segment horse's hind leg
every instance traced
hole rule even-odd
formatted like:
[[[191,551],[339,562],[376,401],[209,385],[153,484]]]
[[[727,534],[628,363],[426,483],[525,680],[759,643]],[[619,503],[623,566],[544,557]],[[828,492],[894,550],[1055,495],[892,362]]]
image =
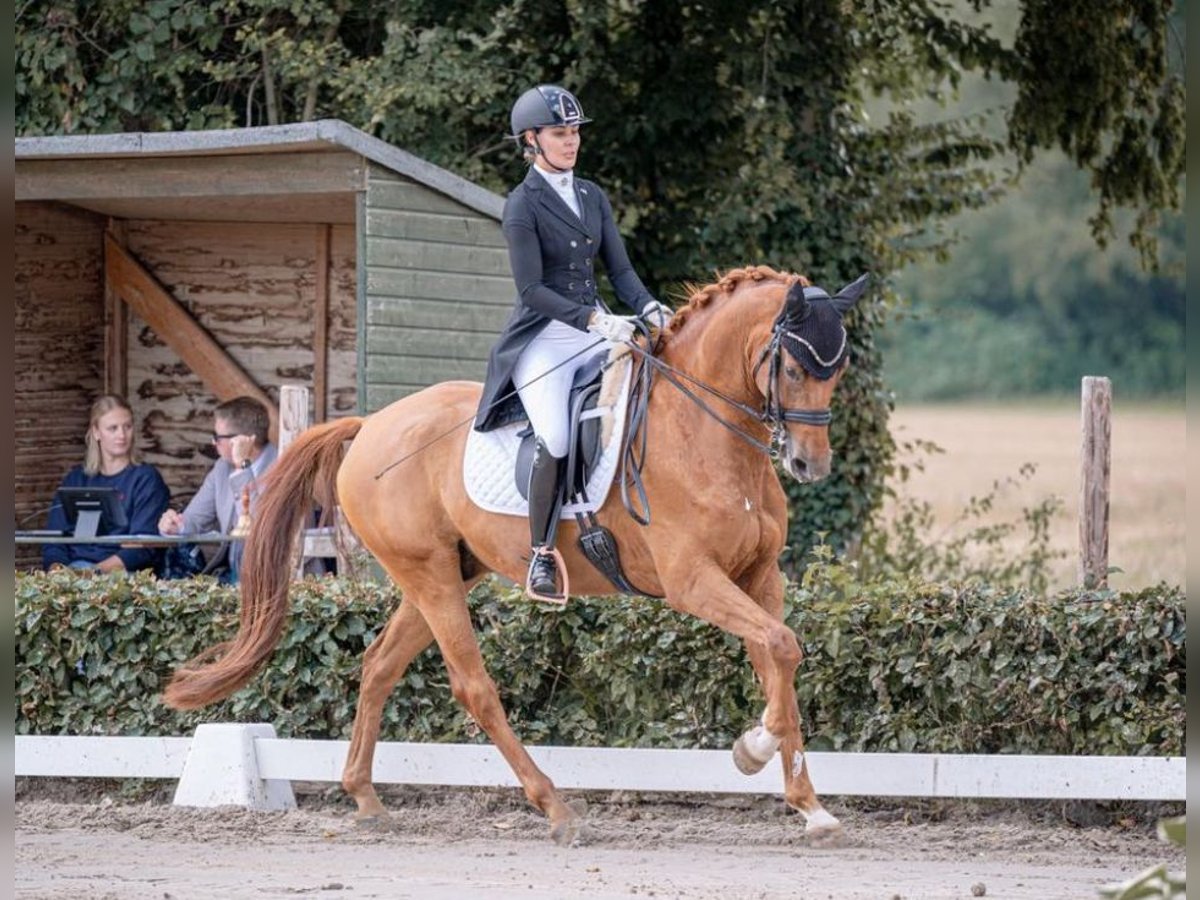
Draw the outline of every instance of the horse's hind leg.
[[[342,778],[343,787],[356,801],[358,808],[356,819],[361,822],[386,821],[387,814],[372,784],[372,770],[374,750],[378,739],[382,712],[385,702],[413,659],[433,642],[433,635],[416,605],[404,599],[385,627],[368,648],[364,657],[360,691],[349,751]]]
[[[453,694],[485,732],[509,764],[519,780],[529,801],[549,817],[552,837],[559,844],[571,844],[579,830],[579,806],[563,802],[551,781],[536,765],[511,728],[494,682],[486,672],[467,606],[465,586],[453,591],[445,585],[445,568],[424,579],[420,589],[415,589],[409,577],[405,596],[418,604],[440,647],[449,672]]]

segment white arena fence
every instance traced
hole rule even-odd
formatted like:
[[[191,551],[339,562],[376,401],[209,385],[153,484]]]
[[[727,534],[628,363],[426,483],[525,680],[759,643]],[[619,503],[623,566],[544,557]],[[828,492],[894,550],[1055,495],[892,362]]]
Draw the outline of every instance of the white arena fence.
[[[339,782],[349,742],[279,739],[267,724],[205,724],[191,737],[21,736],[15,738],[15,776],[178,779],[174,803],[187,806],[238,805],[254,809],[285,809],[294,806],[291,781]],[[811,776],[823,796],[950,798],[1077,799],[1185,801],[1187,760],[1183,757],[1133,757],[820,752],[806,753]],[[651,792],[770,794],[782,791],[782,768],[775,762],[749,778],[735,769],[729,750],[636,749],[529,746],[530,755],[559,788]],[[517,787],[518,781],[492,744],[378,743],[372,773],[376,784]]]

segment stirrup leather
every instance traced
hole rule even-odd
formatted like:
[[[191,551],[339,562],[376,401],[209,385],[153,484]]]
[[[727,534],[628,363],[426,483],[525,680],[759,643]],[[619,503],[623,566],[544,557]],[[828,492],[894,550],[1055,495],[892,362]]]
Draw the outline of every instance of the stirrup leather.
[[[527,579],[526,592],[527,596],[534,600],[559,605],[565,605],[569,594],[569,581],[566,568],[560,552],[556,548],[544,546],[534,546],[531,551],[531,556]],[[558,588],[558,572],[562,572],[562,590]]]

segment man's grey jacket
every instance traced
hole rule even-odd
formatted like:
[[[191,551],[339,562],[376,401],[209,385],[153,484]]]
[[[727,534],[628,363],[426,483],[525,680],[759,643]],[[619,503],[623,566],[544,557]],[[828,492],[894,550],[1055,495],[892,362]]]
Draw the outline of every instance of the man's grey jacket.
[[[237,469],[227,460],[219,458],[206,476],[197,492],[184,510],[181,534],[193,534],[215,531],[228,534],[237,523],[241,510],[241,498],[244,487],[251,487],[251,516],[256,505],[258,491],[255,487],[279,454],[275,444],[267,443],[249,469]]]

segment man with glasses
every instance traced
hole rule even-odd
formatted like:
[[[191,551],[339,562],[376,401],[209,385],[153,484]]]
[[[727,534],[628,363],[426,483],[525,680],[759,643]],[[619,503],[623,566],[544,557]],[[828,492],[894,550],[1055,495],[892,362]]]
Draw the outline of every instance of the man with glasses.
[[[277,456],[277,448],[269,440],[269,415],[262,403],[252,397],[243,396],[221,403],[214,411],[214,429],[211,439],[218,458],[197,492],[182,513],[168,507],[158,522],[159,533],[166,535],[185,535],[217,531],[230,534],[238,522],[246,500],[252,517],[260,480]],[[242,547],[241,541],[219,546],[229,548],[227,581],[236,582]],[[204,571],[212,573],[218,562],[214,559],[207,564]]]

